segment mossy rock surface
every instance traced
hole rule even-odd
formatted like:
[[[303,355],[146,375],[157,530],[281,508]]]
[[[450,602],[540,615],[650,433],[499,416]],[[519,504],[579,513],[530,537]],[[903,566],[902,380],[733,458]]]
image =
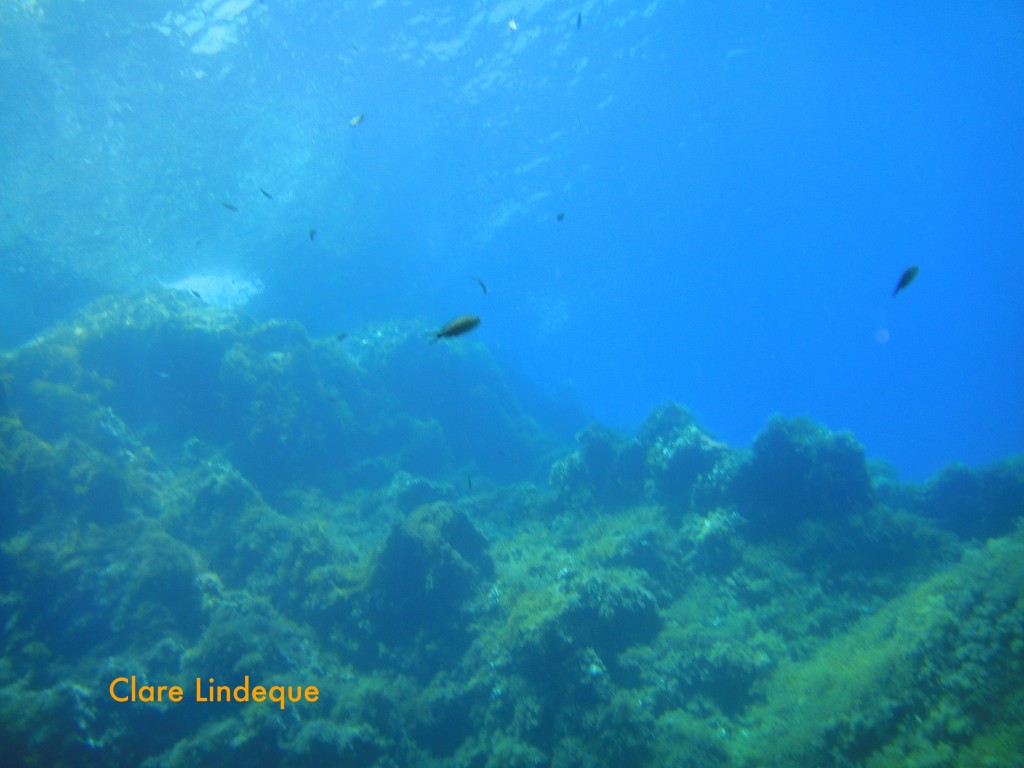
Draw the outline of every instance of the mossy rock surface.
[[[873,501],[873,493],[863,449],[849,433],[832,433],[806,419],[787,420],[777,416],[772,418],[755,440],[749,458],[737,468],[731,481],[729,495],[733,503],[750,521],[752,533],[762,536],[784,536],[802,522],[809,520],[840,518],[866,508]]]
[[[407,519],[394,527],[373,562],[365,589],[360,599],[365,601],[365,611],[372,624],[371,635],[388,644],[409,645],[423,632],[441,637],[461,636],[465,633],[458,621],[468,599],[485,587],[494,574],[494,565],[487,551],[487,543],[465,514],[444,503],[421,507]]]
[[[324,765],[431,768],[573,766],[745,768],[756,766],[1012,766],[1024,750],[1024,561],[1019,458],[980,470],[954,466],[920,487],[867,465],[855,439],[802,420],[773,419],[748,451],[720,444],[681,405],[662,405],[633,436],[596,425],[561,443],[522,407],[494,361],[475,337],[432,346],[411,319],[358,328],[343,340],[311,338],[300,326],[207,307],[187,294],[157,291],[102,300],[0,362],[0,747],[28,765]],[[281,709],[250,704],[184,707],[112,704],[106,688],[116,673],[189,686],[197,678],[320,686],[321,700]],[[549,484],[536,471],[553,463]]]

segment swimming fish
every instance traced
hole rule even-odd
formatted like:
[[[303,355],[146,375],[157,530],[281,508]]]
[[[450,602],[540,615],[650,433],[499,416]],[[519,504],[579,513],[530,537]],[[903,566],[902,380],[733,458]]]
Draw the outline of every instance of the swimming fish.
[[[476,281],[481,288],[483,293],[486,294],[488,293],[488,289],[484,281],[478,277],[473,276],[475,277],[471,278]]]
[[[310,240],[310,241],[314,241],[317,235],[318,231],[316,228],[311,228],[309,231],[308,236]]]
[[[350,127],[356,127],[363,121],[365,117],[365,113],[361,113],[350,119],[349,123]]]
[[[238,207],[230,202],[226,202],[222,201],[221,203],[223,207],[230,211],[234,212],[238,212]]]
[[[456,318],[450,321],[439,330],[433,334],[432,343],[443,338],[450,338],[464,334],[474,329],[479,325],[481,321],[479,317],[470,315],[464,315]]]
[[[510,18],[508,25],[509,30],[514,32],[518,30],[518,26],[514,18]]]
[[[201,301],[202,301],[202,297],[200,293],[195,289],[190,287],[190,291],[193,296]]]
[[[576,24],[577,31],[578,30],[580,30],[582,25],[582,13],[580,12],[577,17]]]
[[[563,221],[565,217],[565,213],[563,212],[559,212],[556,216],[556,220],[559,222]]]
[[[268,199],[273,200],[273,196],[263,188],[261,186],[259,189],[263,196],[267,198]]]
[[[918,275],[919,267],[915,265],[908,268],[902,273],[892,295],[894,297],[902,290],[910,285]]]

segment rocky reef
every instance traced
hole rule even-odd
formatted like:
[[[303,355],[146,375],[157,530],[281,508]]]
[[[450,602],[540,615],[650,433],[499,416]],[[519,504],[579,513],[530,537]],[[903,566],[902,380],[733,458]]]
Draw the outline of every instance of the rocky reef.
[[[359,329],[343,340],[312,338],[294,322],[257,322],[233,310],[207,307],[184,292],[162,291],[104,300],[0,360],[0,750],[20,765],[132,765],[567,766],[1008,766],[1024,752],[1024,465],[1018,456],[984,469],[951,466],[923,485],[904,484],[866,457],[856,438],[801,419],[772,418],[749,448],[724,445],[676,403],[655,409],[634,436],[591,424],[572,438],[528,411],[481,345],[429,344],[414,323]],[[249,698],[256,685],[282,693],[280,705]],[[160,685],[182,687],[184,700],[154,699]],[[289,690],[315,685],[316,701],[288,699]],[[225,687],[231,700],[207,701],[201,692]]]

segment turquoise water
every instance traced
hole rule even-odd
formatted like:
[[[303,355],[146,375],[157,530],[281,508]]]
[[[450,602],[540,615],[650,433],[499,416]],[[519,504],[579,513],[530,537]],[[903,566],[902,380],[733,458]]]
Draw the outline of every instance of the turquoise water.
[[[1010,1],[889,8],[875,4],[614,2],[453,5],[230,0],[175,4],[17,1],[0,7],[0,611],[0,749],[19,765],[696,766],[1012,766],[1024,750],[1022,389],[1024,9]],[[917,277],[893,294],[909,267]]]
[[[233,274],[264,286],[252,313],[297,318],[315,333],[424,315],[439,323],[464,312],[483,316],[481,334],[501,361],[549,390],[571,387],[588,413],[617,427],[636,428],[652,406],[670,399],[686,403],[723,439],[747,444],[771,413],[809,416],[836,429],[849,429],[909,479],[922,480],[951,460],[982,464],[1021,448],[1024,415],[1010,404],[1024,383],[1020,271],[1024,14],[1013,1],[889,8],[851,3],[825,9],[810,3],[514,3],[470,6],[227,1],[190,4],[16,2],[3,8],[2,131],[3,342],[16,345],[93,296],[205,274]],[[922,270],[914,286],[892,299],[897,278],[911,264]]]

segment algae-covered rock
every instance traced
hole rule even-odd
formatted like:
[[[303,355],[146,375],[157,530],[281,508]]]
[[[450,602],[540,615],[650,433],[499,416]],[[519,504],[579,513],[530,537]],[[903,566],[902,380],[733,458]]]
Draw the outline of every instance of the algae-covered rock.
[[[600,677],[606,666],[615,664],[617,654],[631,645],[650,640],[657,632],[661,624],[656,597],[643,585],[643,579],[633,571],[578,570],[567,566],[559,571],[553,584],[520,595],[511,609],[504,631],[507,635],[506,647],[510,647],[528,677],[535,676],[535,683],[545,683],[545,677],[555,673],[575,678],[579,670],[589,670],[590,677]]]
[[[13,531],[40,520],[58,516],[67,527],[86,521],[101,522],[117,522],[124,518],[130,494],[124,464],[77,438],[68,436],[50,444],[13,421],[4,419],[0,424],[0,498],[6,498],[10,503],[0,521],[0,531]]]
[[[872,501],[872,491],[863,449],[850,434],[831,432],[805,419],[786,420],[775,415],[755,440],[750,458],[738,467],[731,484],[731,496],[741,513],[749,519],[751,531],[763,536],[783,534],[805,520],[842,517],[863,508]]]
[[[539,477],[544,467],[544,458],[557,445],[547,427],[542,425],[522,405],[495,361],[473,339],[460,339],[458,343],[425,343],[422,326],[388,323],[370,337],[360,333],[352,346],[375,393],[385,392],[394,398],[392,413],[401,412],[413,426],[413,442],[403,468],[415,474],[435,474],[453,461],[471,461],[481,472],[504,481]]]
[[[398,472],[394,477],[388,490],[389,494],[401,512],[408,513],[419,507],[443,501],[452,501],[455,495],[452,486],[435,482],[423,477],[417,477],[405,472]]]
[[[920,498],[919,511],[960,536],[972,538],[986,538],[1007,533],[1018,519],[1024,516],[1024,457],[1018,456],[981,469],[972,469],[959,464],[946,467],[927,483]]]
[[[642,571],[652,577],[650,584],[657,584],[663,588],[672,582],[672,569],[677,565],[679,553],[673,536],[669,536],[661,509],[653,504],[623,510],[613,515],[605,514],[599,515],[580,529],[579,555],[585,562],[615,568],[625,568],[634,571]]]
[[[340,764],[370,768],[492,766],[783,766],[1010,765],[1024,749],[1024,635],[1021,530],[971,550],[941,525],[973,538],[1005,533],[1020,515],[1020,462],[978,471],[953,466],[924,487],[903,486],[875,472],[881,491],[873,493],[859,444],[805,421],[771,420],[747,455],[715,441],[683,406],[656,408],[633,438],[595,425],[579,434],[576,451],[551,470],[555,494],[528,481],[552,442],[519,408],[500,372],[477,342],[430,345],[411,321],[383,324],[340,339],[313,339],[295,322],[257,320],[205,306],[188,294],[159,292],[104,300],[0,361],[0,559],[0,749],[33,765]],[[187,685],[196,677],[320,686],[321,699],[280,709],[251,702],[192,706],[111,703],[107,689],[114,674]]]
[[[111,654],[129,647],[145,647],[167,637],[195,638],[201,630],[200,599],[197,584],[198,565],[190,550],[146,518],[138,518],[105,527],[94,525],[68,528],[36,528],[4,543],[2,573],[18,587],[17,609],[6,624],[11,644],[40,642],[67,661],[96,653]]]
[[[645,457],[643,449],[638,441],[625,438],[607,427],[592,425],[579,433],[576,437],[579,447],[576,452],[554,464],[548,479],[566,502],[576,505],[612,506],[639,501],[643,494]]]
[[[445,504],[423,506],[407,520],[395,526],[373,562],[362,600],[365,604],[365,612],[371,623],[370,635],[386,643],[404,645],[414,642],[420,632],[447,637],[461,635],[464,630],[457,622],[467,600],[494,576],[494,565],[488,553],[486,540],[464,514]]]
[[[219,416],[233,458],[247,476],[256,479],[261,488],[272,493],[297,482],[316,481],[330,485],[333,476],[341,476],[346,466],[357,459],[357,446],[363,441],[362,431],[354,422],[352,407],[361,407],[365,397],[350,366],[343,358],[326,354],[308,338],[303,328],[294,323],[266,322],[233,339],[229,348],[225,350],[217,377]]]
[[[684,511],[692,507],[693,488],[729,455],[729,449],[727,445],[712,438],[698,425],[695,418],[688,410],[676,404],[669,404],[654,410],[639,431],[638,439],[645,446],[647,455],[646,463],[655,500],[674,509]]]
[[[285,320],[258,321],[238,311],[208,306],[183,291],[155,290],[147,293],[105,298],[0,361],[7,403],[28,429],[49,441],[70,433],[112,453],[136,454],[145,447],[168,455],[193,440],[224,449],[229,459],[270,499],[301,483],[334,489],[385,483],[399,470],[434,476],[466,469],[512,480],[537,471],[554,442],[550,433],[526,413],[483,348],[429,345],[413,324],[391,324],[385,331],[356,333],[342,345],[337,339],[315,340],[297,323]]]
[[[698,425],[694,416],[679,404],[670,403],[654,409],[633,439],[601,425],[592,425],[577,434],[578,450],[553,464],[548,481],[556,488],[563,503],[575,506],[596,506],[608,508],[650,502],[662,504],[675,517],[691,509],[695,502],[695,490],[709,483],[717,467],[732,456],[728,446],[712,438]],[[705,487],[702,497],[712,496]]]
[[[863,765],[877,768],[913,765],[1013,765],[1024,748],[1020,686],[1024,669],[1024,530],[1019,528],[1015,535],[967,552],[961,562],[917,586],[831,641],[808,659],[784,663],[765,687],[765,700],[748,711],[749,738],[728,742],[737,766],[763,766],[763,754],[772,754],[780,765]]]
[[[681,533],[690,547],[690,561],[698,572],[705,573],[727,575],[741,562],[743,542],[738,533],[746,521],[735,511],[718,508],[714,508],[704,515],[693,515],[684,522]]]
[[[568,566],[509,597],[504,625],[489,632],[482,647],[490,648],[493,655],[486,670],[494,678],[489,719],[504,724],[526,742],[523,749],[548,754],[551,765],[589,764],[642,765],[650,749],[650,715],[630,696],[618,657],[629,646],[649,642],[657,633],[661,623],[656,598],[645,586],[642,572],[596,568],[578,569]],[[495,598],[504,603],[505,598],[495,593]]]

